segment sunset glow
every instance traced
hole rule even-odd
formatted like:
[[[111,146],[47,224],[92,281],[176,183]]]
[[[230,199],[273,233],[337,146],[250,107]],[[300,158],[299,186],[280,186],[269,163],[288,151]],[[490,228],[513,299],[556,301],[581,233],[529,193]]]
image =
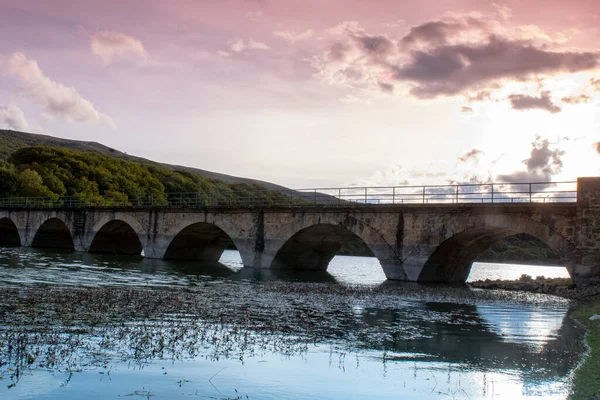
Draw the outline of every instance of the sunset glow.
[[[510,180],[566,180],[600,174],[600,5],[596,0],[509,0],[492,3],[472,0],[367,1],[363,0],[221,0],[33,1],[0,0],[0,127],[101,143],[145,158],[274,182],[291,187],[416,184]]]

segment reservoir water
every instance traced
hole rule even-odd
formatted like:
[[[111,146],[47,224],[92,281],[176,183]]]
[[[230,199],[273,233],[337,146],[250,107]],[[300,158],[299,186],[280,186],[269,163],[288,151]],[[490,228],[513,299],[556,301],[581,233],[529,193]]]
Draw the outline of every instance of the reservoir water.
[[[51,252],[20,248],[3,248],[0,253],[0,399],[74,399],[139,398],[164,399],[190,397],[209,399],[451,399],[534,398],[564,399],[568,396],[572,372],[582,355],[581,333],[568,316],[569,300],[543,295],[472,289],[465,285],[424,285],[386,281],[376,259],[360,257],[335,257],[326,273],[285,273],[243,269],[237,252],[226,251],[218,265],[200,265],[192,262],[176,263],[132,257]],[[521,275],[568,276],[564,268],[492,264],[475,264],[469,279],[517,278]]]

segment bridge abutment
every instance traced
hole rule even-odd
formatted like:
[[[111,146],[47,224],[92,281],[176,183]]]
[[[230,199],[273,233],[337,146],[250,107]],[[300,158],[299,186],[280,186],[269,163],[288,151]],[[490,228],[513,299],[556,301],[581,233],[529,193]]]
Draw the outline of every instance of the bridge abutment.
[[[582,178],[578,178],[578,193],[576,227],[576,235],[577,249],[574,266],[571,273],[574,281],[577,285],[596,284],[600,284],[600,178],[594,177],[586,177]]]

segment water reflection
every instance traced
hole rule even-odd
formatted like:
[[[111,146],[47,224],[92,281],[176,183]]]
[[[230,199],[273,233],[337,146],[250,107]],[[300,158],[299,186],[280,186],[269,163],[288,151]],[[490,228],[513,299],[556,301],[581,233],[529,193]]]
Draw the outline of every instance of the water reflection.
[[[579,332],[566,316],[568,302],[543,296],[471,290],[463,286],[426,286],[414,284],[341,285],[333,274],[311,280],[297,276],[254,275],[224,264],[205,266],[132,258],[37,252],[11,249],[2,253],[0,266],[0,322],[0,398],[96,398],[149,395],[171,399],[173,393],[219,398],[235,398],[240,395],[263,399],[366,398],[477,398],[538,396],[564,398],[568,391],[569,375],[581,350],[578,344]]]

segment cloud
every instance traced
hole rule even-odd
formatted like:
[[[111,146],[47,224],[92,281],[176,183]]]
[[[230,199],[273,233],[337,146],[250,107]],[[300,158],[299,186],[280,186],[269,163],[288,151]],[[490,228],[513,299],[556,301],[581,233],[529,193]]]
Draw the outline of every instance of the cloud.
[[[309,29],[303,32],[298,33],[288,30],[282,31],[278,31],[272,32],[274,36],[292,43],[308,39],[313,35],[313,29]]]
[[[371,36],[363,32],[358,32],[351,35],[358,47],[358,49],[368,60],[370,62],[377,65],[388,65],[388,58],[395,55],[397,53],[397,49],[394,43],[390,39],[382,35]]]
[[[466,113],[473,113],[474,110],[470,107],[466,106],[462,106],[461,108],[461,112]]]
[[[135,37],[118,32],[105,31],[93,33],[90,38],[90,46],[93,54],[101,58],[103,63],[107,65],[119,60],[147,59],[148,55],[141,41]]]
[[[551,113],[558,113],[562,109],[552,102],[549,91],[543,91],[539,97],[517,94],[510,95],[508,98],[510,100],[512,108],[516,110],[525,110],[538,109],[545,110]]]
[[[544,74],[569,73],[593,69],[599,66],[597,53],[559,52],[548,51],[523,42],[513,41],[490,35],[486,43],[472,44],[442,45],[428,51],[419,50],[412,52],[410,60],[405,64],[392,68],[394,72],[394,79],[411,83],[415,85],[409,93],[419,98],[434,98],[438,96],[451,96],[482,88],[505,79],[524,80]]]
[[[481,91],[474,94],[468,94],[466,97],[469,102],[479,102],[484,101],[491,100],[491,92],[489,91]]]
[[[388,83],[382,82],[378,82],[380,88],[382,92],[389,93],[393,93],[394,89],[394,85]]]
[[[419,45],[426,46],[437,46],[447,44],[451,38],[465,31],[477,31],[484,32],[487,28],[485,23],[472,17],[468,17],[463,20],[456,19],[429,21],[420,25],[411,27],[409,33],[400,40],[401,46],[408,48]]]
[[[106,123],[114,127],[112,119],[98,111],[90,101],[82,97],[75,88],[66,86],[47,77],[39,67],[37,62],[27,58],[23,53],[15,53],[0,61],[0,71],[19,80],[22,86],[21,90],[30,100],[41,107],[44,117],[52,119],[63,119],[69,122],[92,123]]]
[[[267,50],[272,49],[267,44],[260,42],[255,41],[251,39],[246,43],[243,39],[239,39],[230,45],[230,50],[236,53],[240,53],[249,50]]]
[[[504,22],[479,14],[457,15],[411,27],[408,33],[397,41],[385,35],[369,33],[355,22],[347,21],[327,31],[329,42],[312,60],[311,64],[317,71],[315,75],[326,83],[356,90],[358,95],[373,95],[382,91],[379,82],[400,85],[414,97],[422,99],[462,95],[471,101],[489,100],[493,93],[504,87],[507,83],[537,81],[541,78],[592,70],[600,68],[600,54],[596,52],[568,51],[558,45],[567,41],[563,34],[550,35],[534,25],[507,26]],[[508,10],[500,6],[499,10],[508,16]],[[348,77],[347,71],[353,71],[352,76]]]
[[[493,3],[492,5],[495,9],[498,14],[503,18],[501,19],[507,20],[511,18],[513,14],[513,10],[508,6],[504,4]]]
[[[485,153],[484,151],[477,149],[474,148],[468,152],[458,158],[463,163],[468,161],[473,160],[476,162],[478,162],[481,155],[484,155]]]
[[[569,104],[575,104],[586,103],[590,101],[591,97],[585,94],[578,94],[580,95],[575,95],[564,97],[560,100],[563,102]]]
[[[321,54],[315,55],[312,59],[311,64],[317,71],[315,75],[327,84],[355,89],[373,94],[390,93],[394,86],[387,71],[390,64],[396,61],[398,54],[397,45],[388,37],[384,35],[370,35],[363,29],[353,22],[345,22],[330,30],[329,34],[333,35],[334,40],[330,42]]]
[[[551,143],[546,139],[542,139],[538,136],[532,144],[532,150],[528,159],[522,160],[527,170],[523,171],[516,171],[512,173],[498,176],[499,182],[522,182],[545,181],[550,181],[553,176],[561,172],[563,165],[561,157],[566,153],[557,147],[551,148]]]
[[[32,130],[32,126],[28,123],[23,112],[20,108],[11,105],[5,106],[0,105],[0,126],[5,128],[14,130],[27,132]]]
[[[600,91],[600,78],[591,78],[588,86],[594,90],[595,91]]]
[[[594,142],[594,146],[597,153],[600,154],[600,142],[596,142],[595,144]]]

